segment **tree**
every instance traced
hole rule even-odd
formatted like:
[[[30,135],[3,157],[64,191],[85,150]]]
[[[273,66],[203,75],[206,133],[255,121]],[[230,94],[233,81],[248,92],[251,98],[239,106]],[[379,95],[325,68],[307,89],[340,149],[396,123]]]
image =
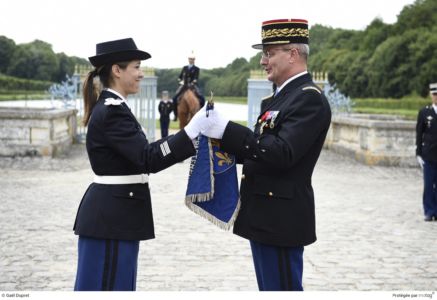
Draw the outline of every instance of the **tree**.
[[[54,76],[53,80],[56,82],[60,82],[66,79],[66,75],[71,76],[73,76],[75,64],[76,66],[75,60],[69,57],[64,53],[58,53],[56,55],[58,59],[59,63],[59,67],[57,71],[54,75]]]
[[[18,45],[11,59],[11,64],[9,65],[7,73],[10,75],[23,78],[54,81],[58,75],[59,61],[50,44],[39,40],[36,40],[30,43]]]
[[[10,63],[13,54],[15,50],[16,46],[14,41],[4,36],[0,36],[0,73],[4,73],[5,74]]]

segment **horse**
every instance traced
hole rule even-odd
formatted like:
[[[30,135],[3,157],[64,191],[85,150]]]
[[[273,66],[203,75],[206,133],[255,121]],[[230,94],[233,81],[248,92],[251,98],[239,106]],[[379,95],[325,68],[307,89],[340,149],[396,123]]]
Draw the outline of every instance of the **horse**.
[[[194,115],[200,108],[199,100],[194,92],[189,88],[182,93],[178,100],[177,109],[177,115],[179,119],[179,128],[181,129],[185,127]]]

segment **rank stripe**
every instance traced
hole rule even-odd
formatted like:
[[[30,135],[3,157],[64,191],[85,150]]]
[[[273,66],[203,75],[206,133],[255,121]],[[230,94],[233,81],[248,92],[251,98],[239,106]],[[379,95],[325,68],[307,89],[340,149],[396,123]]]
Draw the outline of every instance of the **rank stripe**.
[[[160,144],[160,146],[163,156],[165,157],[167,154],[163,144]]]
[[[168,155],[169,153],[170,155],[171,151],[170,149],[167,141],[164,142],[164,147]]]

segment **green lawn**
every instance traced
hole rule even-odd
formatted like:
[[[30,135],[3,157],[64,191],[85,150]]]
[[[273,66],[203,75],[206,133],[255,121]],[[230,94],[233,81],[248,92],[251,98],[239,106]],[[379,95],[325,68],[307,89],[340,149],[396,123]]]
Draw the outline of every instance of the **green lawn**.
[[[50,95],[45,93],[37,93],[33,94],[0,94],[0,101],[19,100],[39,100],[50,99]]]
[[[417,118],[418,110],[398,109],[394,109],[374,108],[354,108],[353,111],[355,113],[376,114],[397,115],[409,120],[414,120]]]
[[[170,123],[170,129],[179,129],[179,121],[175,121],[171,120]],[[246,126],[247,122],[245,121],[233,121],[244,126]],[[157,119],[155,125],[157,127],[154,127],[158,129],[160,128],[160,124],[159,119]],[[160,117],[158,116],[157,116],[158,118]]]
[[[428,98],[424,98],[417,96],[410,96],[399,99],[387,99],[375,98],[357,99],[353,99],[353,104],[352,108],[353,112],[358,113],[383,114],[398,115],[410,120],[415,120],[417,117],[418,111],[423,107],[430,104],[431,100]]]
[[[247,97],[231,97],[217,96],[213,96],[214,102],[221,103],[242,104],[247,104]],[[209,97],[205,97],[206,101],[210,98]]]

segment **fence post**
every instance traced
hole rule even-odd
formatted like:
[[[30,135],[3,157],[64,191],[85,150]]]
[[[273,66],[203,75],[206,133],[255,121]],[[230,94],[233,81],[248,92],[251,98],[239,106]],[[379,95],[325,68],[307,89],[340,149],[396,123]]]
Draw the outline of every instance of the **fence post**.
[[[248,80],[248,118],[247,127],[253,130],[254,125],[260,113],[260,106],[262,98],[272,94],[272,82],[268,81],[264,72],[256,70],[252,70],[250,73],[250,77]]]

